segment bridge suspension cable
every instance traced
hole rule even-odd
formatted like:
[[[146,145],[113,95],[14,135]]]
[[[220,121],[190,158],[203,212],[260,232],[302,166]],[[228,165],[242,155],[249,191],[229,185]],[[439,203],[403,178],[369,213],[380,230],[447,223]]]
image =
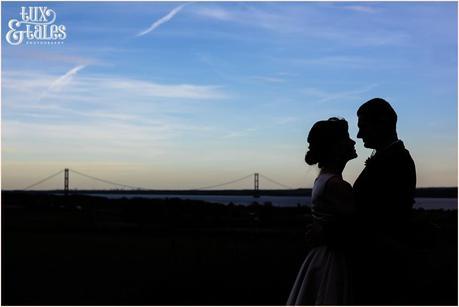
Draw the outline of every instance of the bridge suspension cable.
[[[213,188],[222,186],[227,185],[241,181],[253,176],[253,174],[250,174],[241,178],[230,181],[223,183],[215,185],[203,187],[193,189],[193,190],[197,190],[212,189]]]
[[[294,188],[283,184],[276,181],[272,179],[271,179],[268,177],[261,174],[260,175],[261,177],[275,184],[288,189],[294,189]]]
[[[110,185],[123,187],[131,189],[140,190],[151,190],[151,188],[140,187],[118,183],[113,181],[107,180],[90,175],[71,169],[70,171],[81,176],[101,182]],[[250,174],[243,177],[233,180],[218,184],[214,185],[196,188],[191,190],[205,190],[223,186],[239,182],[253,176],[255,174]],[[61,174],[65,170],[59,170],[58,172],[51,175],[31,185],[27,186],[24,190],[27,190],[36,186],[44,182]],[[289,189],[293,189],[291,186],[285,185],[259,173],[259,176],[281,187]]]
[[[23,190],[27,190],[40,184],[60,174],[65,170],[61,170],[49,176],[31,185],[30,185],[23,189]]]
[[[147,188],[134,186],[123,184],[122,184],[107,180],[96,177],[82,173],[78,171],[71,169],[70,169],[72,172],[84,177],[85,177],[101,182],[112,185],[124,187],[132,189],[141,190],[150,190]]]

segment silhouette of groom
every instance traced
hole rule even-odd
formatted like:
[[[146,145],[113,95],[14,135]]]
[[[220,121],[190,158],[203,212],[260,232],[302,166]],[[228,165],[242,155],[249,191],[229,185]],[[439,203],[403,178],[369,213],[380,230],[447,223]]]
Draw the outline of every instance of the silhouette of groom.
[[[354,251],[355,289],[356,304],[371,305],[389,305],[401,303],[407,286],[402,284],[406,279],[407,272],[403,272],[407,262],[405,256],[400,248],[407,236],[410,215],[414,202],[414,195],[416,183],[416,172],[414,162],[402,141],[398,139],[396,128],[397,114],[386,100],[379,98],[374,98],[364,103],[358,110],[358,133],[357,137],[362,139],[365,147],[373,150],[371,157],[365,162],[365,167],[353,185],[356,205],[356,222],[357,246]]]

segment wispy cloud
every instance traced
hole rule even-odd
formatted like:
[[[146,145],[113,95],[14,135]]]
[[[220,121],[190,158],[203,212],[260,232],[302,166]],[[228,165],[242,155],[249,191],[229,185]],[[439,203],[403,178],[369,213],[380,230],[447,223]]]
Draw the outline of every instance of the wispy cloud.
[[[167,84],[160,84],[147,81],[127,79],[108,79],[102,81],[102,84],[110,88],[135,92],[143,94],[142,95],[155,97],[176,98],[199,99],[212,99],[225,98],[225,95],[219,91],[220,86],[204,86],[188,84],[175,84],[171,85]]]
[[[140,32],[136,35],[137,37],[142,36],[149,33],[153,31],[163,24],[169,21],[181,10],[189,3],[185,3],[177,7],[172,10],[166,15],[162,17],[154,22],[152,24],[149,28]]]
[[[221,21],[232,22],[255,27],[263,28],[277,32],[296,32],[298,31],[296,19],[292,19],[282,6],[278,6],[274,8],[276,10],[265,9],[261,9],[254,6],[244,4],[233,8],[230,10],[216,5],[212,5],[205,7],[200,7],[192,11],[197,15],[206,18]]]
[[[362,5],[347,5],[342,7],[344,9],[353,11],[357,12],[368,13],[375,13],[378,11],[373,7]]]
[[[375,13],[380,10],[369,5],[325,5],[315,6],[309,5],[299,6],[294,4],[290,5],[284,5],[269,4],[256,6],[247,4],[233,6],[229,9],[219,5],[206,3],[207,6],[196,7],[191,11],[196,15],[205,18],[225,22],[231,22],[236,24],[253,28],[260,28],[275,33],[300,38],[306,38],[312,40],[329,41],[341,44],[355,46],[376,46],[405,44],[409,36],[401,30],[394,30],[388,31],[380,28],[376,25],[372,24],[368,26],[372,31],[363,30],[357,23],[347,21],[348,16],[342,13],[342,9],[350,12]],[[337,15],[336,11],[334,16],[330,16],[330,6],[334,10],[341,10]],[[337,25],[329,25],[330,17],[335,19]]]
[[[31,52],[26,48],[22,48],[16,49],[6,45],[6,48],[3,49],[4,55],[10,61],[14,61],[29,62],[33,64],[39,62],[41,63],[45,62],[54,65],[58,63],[63,63],[73,65],[88,65],[109,66],[109,64],[99,59],[94,57],[95,52],[95,48],[83,50],[84,49],[77,50],[73,47],[71,52],[64,52],[60,50],[48,49],[38,49]],[[81,55],[82,51],[92,55],[89,57]]]
[[[368,67],[368,65],[372,64],[372,60],[368,58],[356,56],[336,55],[328,56],[313,57],[302,59],[293,59],[292,61],[298,64],[312,65],[327,66],[340,66],[363,67]]]
[[[232,14],[227,10],[223,9],[219,7],[204,7],[197,10],[196,9],[196,13],[204,17],[206,17],[218,20],[224,21],[228,21],[234,19],[234,15]]]
[[[257,131],[257,129],[255,128],[248,128],[246,129],[228,132],[221,137],[224,139],[228,139],[245,137]]]
[[[51,95],[55,92],[62,91],[64,87],[66,87],[72,80],[77,73],[81,70],[87,66],[85,65],[78,65],[65,73],[65,74],[58,77],[52,81],[46,89],[42,92],[38,98],[38,102],[41,102],[42,99]],[[31,79],[28,83],[27,81],[29,88],[30,86],[34,87],[34,81],[38,81],[38,83],[42,83],[45,80],[50,78],[46,76],[44,79],[34,80]],[[17,83],[13,81],[8,83],[16,85],[16,90],[19,84],[19,88],[25,89],[27,88],[22,88],[21,84],[22,82]],[[36,91],[39,92],[41,89]]]
[[[289,124],[295,122],[299,120],[299,118],[292,116],[286,116],[282,117],[276,117],[273,119],[274,123],[279,124],[277,125],[282,125]]]
[[[82,161],[104,161],[108,159],[115,161],[151,161],[164,154],[170,153],[169,146],[180,139],[184,135],[199,137],[214,130],[205,123],[189,120],[189,114],[200,108],[191,102],[218,99],[226,96],[218,86],[211,86],[187,84],[159,84],[144,80],[137,80],[106,75],[85,74],[77,76],[70,85],[64,85],[83,68],[78,66],[61,76],[54,76],[44,72],[28,71],[10,71],[4,74],[3,114],[4,119],[1,124],[9,128],[2,130],[2,139],[6,147],[16,149],[15,154],[7,153],[4,158],[10,161],[17,159],[32,160],[51,159],[55,156]],[[44,88],[61,88],[66,90],[48,92],[45,100],[30,99]],[[36,144],[46,144],[45,148]]]
[[[82,68],[77,66],[61,76],[55,76],[44,72],[28,71],[10,71],[4,74],[3,114],[5,118],[1,123],[9,129],[2,129],[2,136],[5,146],[16,149],[15,154],[7,153],[4,159],[11,160],[19,159],[30,160],[51,159],[54,155],[80,161],[104,161],[108,159],[115,161],[149,161],[169,152],[169,146],[185,135],[196,137],[207,134],[214,130],[205,123],[188,120],[188,115],[198,107],[190,101],[210,100],[225,97],[220,87],[188,84],[162,84],[108,75],[96,75],[92,74],[76,75]],[[65,90],[48,92],[45,100],[30,99],[44,88],[60,88]],[[72,77],[76,77],[70,85],[66,82]],[[37,142],[48,146],[37,146]]]
[[[33,153],[35,160],[48,159],[55,156],[64,159],[86,160],[90,156],[92,161],[97,160],[111,159],[119,161],[126,161],[152,158],[164,152],[169,140],[177,135],[179,130],[174,125],[167,122],[162,122],[155,125],[143,125],[98,119],[100,120],[81,123],[66,123],[52,122],[48,123],[38,122],[25,122],[14,120],[7,120],[5,124],[8,128],[3,136],[5,145],[16,149],[16,156],[7,156],[8,159],[24,158],[29,159]],[[36,146],[37,141],[47,146]]]
[[[69,83],[76,74],[81,70],[87,66],[85,65],[79,65],[75,67],[66,72],[66,73],[58,78],[49,86],[48,91],[56,91],[60,90]]]
[[[313,88],[307,88],[302,91],[305,95],[312,97],[316,103],[322,103],[339,100],[359,99],[364,94],[370,91],[379,85],[375,84],[372,84],[362,88],[345,91],[334,92],[330,92]]]
[[[108,105],[115,106],[122,103],[122,98],[132,102],[153,104],[154,99],[170,100],[183,102],[220,99],[224,99],[228,96],[220,85],[177,84],[171,83],[167,84],[110,75],[87,74],[81,75],[76,74],[85,67],[81,64],[60,76],[32,71],[8,71],[3,76],[3,86],[7,90],[3,100],[5,107],[26,107],[31,108],[35,105],[39,108],[55,104],[63,106],[87,104],[94,105]],[[47,89],[42,97],[47,96],[46,102],[32,99],[36,93],[42,92],[43,88]]]
[[[252,76],[251,79],[264,82],[273,83],[282,83],[286,81],[285,79],[277,77],[267,76]]]
[[[314,69],[332,69],[337,70],[348,69],[365,70],[369,71],[376,70],[380,71],[383,70],[398,70],[407,66],[407,63],[394,58],[388,58],[378,55],[368,56],[356,55],[351,55],[336,53],[337,54],[323,55],[318,56],[314,55],[300,58],[280,59],[273,58],[273,60],[285,63],[285,62],[294,67],[305,66]]]

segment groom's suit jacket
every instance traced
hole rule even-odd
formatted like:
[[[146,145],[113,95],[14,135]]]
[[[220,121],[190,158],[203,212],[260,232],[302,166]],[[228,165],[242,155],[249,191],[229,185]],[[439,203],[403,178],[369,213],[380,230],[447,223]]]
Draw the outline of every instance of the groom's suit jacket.
[[[400,225],[406,224],[414,203],[414,196],[416,184],[416,174],[415,165],[408,150],[406,150],[402,141],[397,141],[384,150],[378,152],[371,158],[367,160],[365,168],[355,182],[353,187],[356,206],[356,216],[358,220],[364,224],[381,229],[381,225],[384,228],[396,227]]]

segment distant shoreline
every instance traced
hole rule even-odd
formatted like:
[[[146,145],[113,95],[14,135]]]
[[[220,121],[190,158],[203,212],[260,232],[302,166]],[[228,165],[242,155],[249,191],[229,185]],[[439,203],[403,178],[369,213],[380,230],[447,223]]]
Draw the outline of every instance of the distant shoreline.
[[[105,194],[145,194],[160,195],[164,194],[187,195],[254,195],[254,190],[245,189],[241,190],[126,190],[113,189],[109,190],[70,190],[69,192],[73,194],[86,194],[90,193]],[[457,198],[458,194],[458,187],[435,187],[433,188],[420,188],[416,189],[415,197],[444,198]],[[259,190],[257,195],[276,196],[311,196],[311,189],[301,188],[302,189],[264,190]],[[42,193],[62,193],[64,190],[33,190],[29,191],[17,190],[2,190],[2,192],[19,192]]]

